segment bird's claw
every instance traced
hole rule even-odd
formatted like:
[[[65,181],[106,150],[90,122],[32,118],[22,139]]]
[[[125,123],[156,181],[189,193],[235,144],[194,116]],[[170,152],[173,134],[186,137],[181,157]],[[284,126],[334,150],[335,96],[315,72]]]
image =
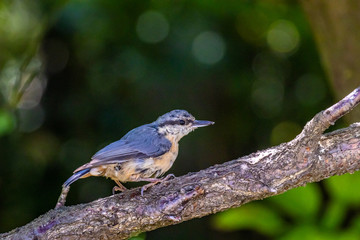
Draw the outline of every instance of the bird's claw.
[[[141,187],[141,196],[143,196],[144,190],[145,192],[148,188],[153,186],[164,181],[171,180],[169,179],[175,178],[175,175],[173,174],[169,174],[165,177],[160,179],[157,179]]]
[[[173,174],[168,174],[167,176],[160,180],[165,181],[175,178],[175,175]]]
[[[114,186],[112,190],[112,194],[115,195],[115,192],[118,191],[122,192],[128,189],[119,183],[117,182],[115,182],[119,185],[118,186]]]
[[[141,196],[143,196],[144,191],[145,191],[151,186],[155,185],[157,183],[156,181],[154,185],[154,183],[150,183],[145,185],[141,187]]]

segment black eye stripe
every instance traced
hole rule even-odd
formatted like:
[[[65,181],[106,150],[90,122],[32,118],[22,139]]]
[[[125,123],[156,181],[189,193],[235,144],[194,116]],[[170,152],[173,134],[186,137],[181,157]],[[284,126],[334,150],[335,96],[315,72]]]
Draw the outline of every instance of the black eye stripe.
[[[182,119],[178,120],[169,120],[164,122],[158,125],[161,127],[168,125],[185,125],[189,123],[189,122],[193,122],[193,120],[187,119]]]

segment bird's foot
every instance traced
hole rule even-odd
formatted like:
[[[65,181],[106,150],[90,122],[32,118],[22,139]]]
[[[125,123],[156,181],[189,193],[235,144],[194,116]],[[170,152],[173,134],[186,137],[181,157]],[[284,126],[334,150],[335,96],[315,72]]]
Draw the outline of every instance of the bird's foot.
[[[165,181],[169,180],[176,177],[175,176],[174,174],[173,174],[168,174],[167,176],[160,180]]]
[[[112,192],[113,196],[116,192],[117,191],[123,192],[124,191],[128,189],[120,183],[120,182],[116,180],[117,181],[115,181],[118,186],[114,186],[112,190]]]
[[[141,181],[147,181],[151,182],[147,184],[143,186],[142,185],[141,192],[141,196],[143,196],[144,191],[145,191],[149,188],[159,183],[166,181],[170,179],[175,178],[175,175],[173,174],[169,174],[165,177],[160,179],[154,178],[140,179],[142,180],[138,179]]]

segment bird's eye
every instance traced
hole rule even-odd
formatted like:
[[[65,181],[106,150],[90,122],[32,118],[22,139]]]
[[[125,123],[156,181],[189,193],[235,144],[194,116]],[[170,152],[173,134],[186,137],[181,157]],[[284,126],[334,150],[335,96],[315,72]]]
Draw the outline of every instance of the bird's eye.
[[[179,124],[181,125],[185,125],[185,121],[183,120],[179,120]]]

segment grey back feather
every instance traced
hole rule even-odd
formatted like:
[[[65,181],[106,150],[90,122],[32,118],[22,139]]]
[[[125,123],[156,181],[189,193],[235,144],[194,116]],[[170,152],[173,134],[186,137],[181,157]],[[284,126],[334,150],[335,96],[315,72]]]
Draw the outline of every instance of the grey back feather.
[[[151,157],[157,157],[165,153],[170,150],[172,143],[162,135],[157,132],[156,125],[152,123],[153,124],[149,124],[143,125],[132,130],[119,140],[108,145],[96,153],[92,157],[92,161],[86,167],[94,167],[107,164],[111,164],[124,162],[133,159],[139,158],[139,159]]]

